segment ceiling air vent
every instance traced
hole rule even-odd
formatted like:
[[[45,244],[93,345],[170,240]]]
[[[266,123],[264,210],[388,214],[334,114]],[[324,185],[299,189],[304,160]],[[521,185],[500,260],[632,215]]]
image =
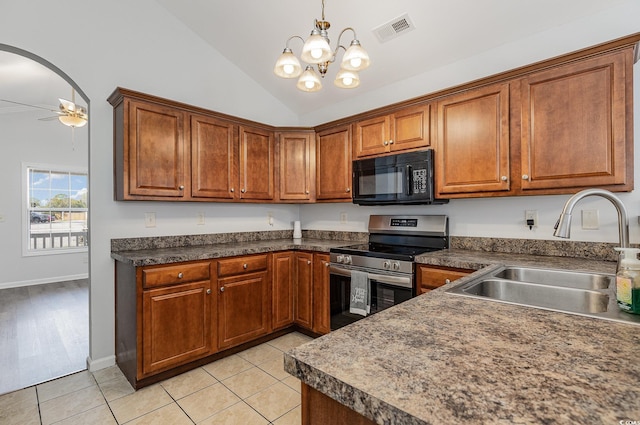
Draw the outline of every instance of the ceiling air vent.
[[[415,27],[412,22],[407,13],[406,13],[392,20],[373,29],[373,31],[379,41],[383,43],[388,41],[413,30]]]

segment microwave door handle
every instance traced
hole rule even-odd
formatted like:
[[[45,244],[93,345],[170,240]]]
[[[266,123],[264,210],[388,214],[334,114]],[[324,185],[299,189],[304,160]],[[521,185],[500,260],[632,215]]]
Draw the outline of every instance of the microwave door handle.
[[[413,195],[413,169],[411,165],[406,165],[406,184],[407,186],[405,192],[407,196],[409,196]]]

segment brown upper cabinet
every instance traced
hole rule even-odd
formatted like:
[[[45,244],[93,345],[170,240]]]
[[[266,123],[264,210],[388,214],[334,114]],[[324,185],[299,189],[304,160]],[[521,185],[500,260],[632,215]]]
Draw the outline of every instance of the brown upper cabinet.
[[[236,198],[235,188],[239,187],[238,154],[238,126],[225,121],[203,115],[191,115],[191,171],[192,197],[225,200],[232,200]]]
[[[273,131],[238,120],[234,121],[231,117],[219,116],[209,111],[125,89],[117,88],[108,100],[114,106],[115,176],[115,199],[121,200],[250,201],[256,202],[273,201],[276,196],[275,140]]]
[[[387,153],[426,147],[430,145],[430,105],[426,104],[402,109],[391,114],[376,117],[356,122],[355,125],[354,158],[382,155]]]
[[[352,180],[351,132],[351,125],[343,125],[321,131],[316,134],[316,201],[321,202],[351,202],[352,198],[351,190]]]
[[[115,165],[116,199],[156,198],[181,199],[188,195],[189,188],[187,166],[187,158],[185,150],[189,132],[187,116],[185,112],[165,105],[130,99],[126,99],[114,109],[116,140],[123,143],[116,143],[115,149],[116,161]]]
[[[633,138],[630,127],[632,121],[631,88],[633,49],[629,48],[562,64],[478,89],[444,97],[438,103],[437,113],[436,168],[436,195],[444,198],[572,193],[586,187],[600,187],[615,191],[629,191],[633,189]]]
[[[437,103],[436,182],[436,192],[438,196],[445,198],[455,194],[477,193],[509,190],[509,84],[504,83],[449,96]]]
[[[572,188],[598,186],[615,186],[609,188],[616,190],[631,190],[633,154],[631,140],[632,107],[631,102],[632,49],[621,51],[532,74],[520,80],[522,125],[521,144],[521,157],[522,191],[548,190],[558,187]]]
[[[279,199],[284,202],[296,202],[313,201],[315,198],[315,132],[282,132],[277,135],[278,142],[279,164]]]

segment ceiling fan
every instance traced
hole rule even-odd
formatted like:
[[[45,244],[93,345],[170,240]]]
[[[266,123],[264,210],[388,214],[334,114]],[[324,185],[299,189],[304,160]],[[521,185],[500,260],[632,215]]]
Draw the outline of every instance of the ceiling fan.
[[[75,103],[75,92],[72,88],[72,100],[70,101],[65,99],[59,98],[59,108],[58,110],[47,107],[40,106],[23,103],[4,99],[0,99],[2,101],[15,104],[49,111],[55,113],[56,115],[50,117],[40,118],[39,120],[45,121],[57,119],[63,124],[73,128],[85,126],[88,121],[88,116],[86,108]]]

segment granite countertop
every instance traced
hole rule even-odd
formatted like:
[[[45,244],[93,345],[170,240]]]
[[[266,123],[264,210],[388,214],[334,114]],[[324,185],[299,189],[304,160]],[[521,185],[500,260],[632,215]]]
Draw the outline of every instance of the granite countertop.
[[[640,420],[640,362],[635,361],[640,344],[640,327],[597,319],[452,295],[444,292],[460,280],[354,323],[285,353],[285,369],[305,383],[380,424],[439,424],[460,423],[477,424],[600,423],[617,424],[621,420]],[[495,267],[501,264],[545,266],[611,272],[616,263],[589,260],[453,250],[424,255],[419,258],[420,263],[466,268]],[[469,280],[484,272],[479,271],[462,279]]]
[[[131,264],[136,267],[149,265],[164,264],[188,261],[201,260],[287,250],[299,250],[323,252],[328,252],[331,248],[353,244],[353,241],[304,238],[297,240],[289,239],[278,239],[238,242],[218,243],[204,245],[188,246],[112,251],[111,256],[115,260]]]

